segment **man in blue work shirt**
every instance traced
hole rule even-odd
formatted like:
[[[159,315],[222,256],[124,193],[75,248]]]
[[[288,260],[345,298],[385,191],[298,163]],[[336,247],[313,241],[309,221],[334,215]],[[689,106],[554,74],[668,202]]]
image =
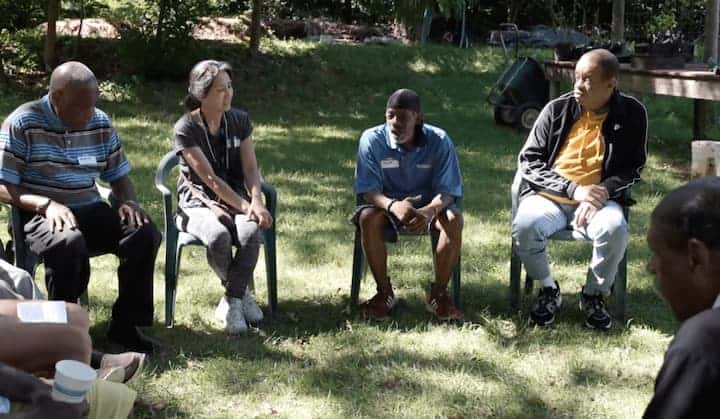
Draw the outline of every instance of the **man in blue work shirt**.
[[[426,308],[440,320],[456,320],[462,318],[462,314],[452,303],[446,288],[460,255],[463,220],[459,205],[462,194],[462,181],[458,160],[453,143],[445,131],[424,123],[418,94],[408,89],[399,89],[388,98],[385,114],[386,123],[367,130],[360,137],[355,182],[355,192],[365,202],[355,210],[352,220],[361,230],[363,250],[377,285],[377,294],[361,305],[363,316],[369,319],[381,321],[387,319],[397,302],[387,271],[387,254],[385,241],[396,242],[398,233],[424,234],[434,229],[440,232],[435,254],[435,279],[426,302]]]

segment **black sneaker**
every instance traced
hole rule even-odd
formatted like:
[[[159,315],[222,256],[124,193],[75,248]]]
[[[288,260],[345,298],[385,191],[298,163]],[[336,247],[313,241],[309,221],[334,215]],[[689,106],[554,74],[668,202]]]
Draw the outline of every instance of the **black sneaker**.
[[[539,326],[545,326],[553,323],[555,319],[555,314],[562,304],[562,299],[558,283],[555,280],[555,288],[551,287],[544,287],[540,289],[537,297],[532,307],[530,314],[530,321]]]
[[[583,311],[586,316],[586,320],[585,324],[587,327],[602,330],[607,330],[611,328],[612,324],[612,318],[605,306],[604,296],[600,295],[585,295],[584,288],[580,295],[579,302],[580,311]]]

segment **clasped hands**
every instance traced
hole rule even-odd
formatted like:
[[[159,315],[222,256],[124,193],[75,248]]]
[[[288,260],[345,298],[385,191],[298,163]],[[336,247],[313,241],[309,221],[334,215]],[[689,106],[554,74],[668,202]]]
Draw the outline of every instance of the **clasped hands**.
[[[416,234],[425,232],[430,222],[437,213],[437,209],[427,207],[415,208],[414,205],[422,199],[421,195],[410,197],[404,199],[394,201],[389,207],[389,212],[397,218],[403,226],[405,226],[409,232]]]
[[[573,199],[580,203],[575,212],[572,224],[579,228],[587,226],[599,209],[603,208],[609,198],[609,194],[606,188],[602,185],[587,185],[585,186],[578,186],[573,193]]]

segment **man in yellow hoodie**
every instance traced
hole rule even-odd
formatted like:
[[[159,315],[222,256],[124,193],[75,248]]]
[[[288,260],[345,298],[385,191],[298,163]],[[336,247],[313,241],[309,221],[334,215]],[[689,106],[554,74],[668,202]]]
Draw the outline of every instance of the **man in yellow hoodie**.
[[[540,326],[552,324],[562,301],[559,285],[550,271],[546,249],[547,240],[552,234],[569,227],[593,241],[593,253],[585,284],[580,295],[580,307],[585,314],[587,327],[605,330],[611,327],[612,319],[605,307],[605,299],[609,294],[629,238],[628,228],[622,209],[625,193],[639,178],[647,157],[647,115],[645,107],[636,99],[617,91],[619,64],[616,57],[607,50],[597,49],[584,54],[576,64],[574,90],[546,104],[519,155],[519,169],[522,176],[519,206],[511,229],[518,254],[530,277],[541,282],[541,288],[531,310],[530,320]]]

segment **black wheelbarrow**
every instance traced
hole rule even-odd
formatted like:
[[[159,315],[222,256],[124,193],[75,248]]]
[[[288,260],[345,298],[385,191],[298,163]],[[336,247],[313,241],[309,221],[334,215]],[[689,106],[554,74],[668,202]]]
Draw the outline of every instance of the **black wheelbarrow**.
[[[530,57],[518,57],[503,73],[488,94],[487,101],[494,106],[494,120],[499,125],[506,125],[529,131],[532,127],[540,112],[549,99],[549,83],[545,76],[542,66],[534,59]]]

